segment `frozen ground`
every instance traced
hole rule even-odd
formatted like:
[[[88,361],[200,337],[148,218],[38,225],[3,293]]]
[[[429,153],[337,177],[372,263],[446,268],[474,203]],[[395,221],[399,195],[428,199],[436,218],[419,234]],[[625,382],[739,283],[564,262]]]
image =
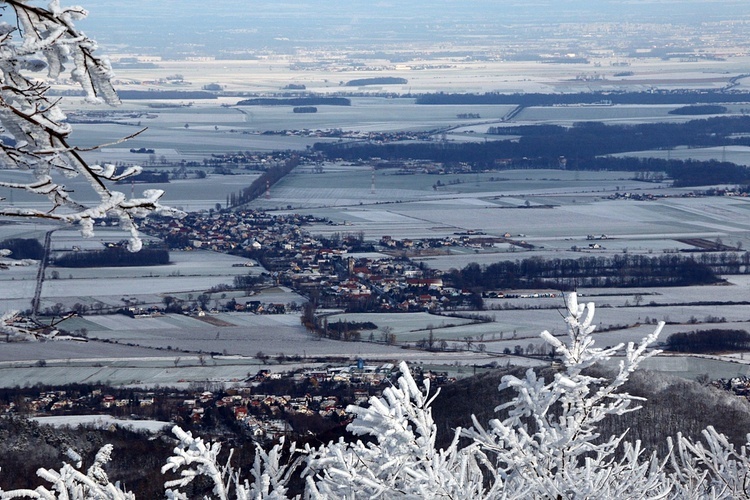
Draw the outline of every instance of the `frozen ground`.
[[[138,431],[145,431],[151,433],[158,433],[168,426],[172,426],[172,423],[163,421],[118,419],[108,415],[77,415],[73,416],[59,416],[33,417],[29,419],[44,425],[50,425],[54,427],[70,427],[75,428],[80,426],[93,427],[104,429],[108,429],[113,425]]]
[[[613,192],[678,194],[666,185],[639,183],[623,172],[509,171],[463,175],[394,175],[392,171],[377,170],[373,194],[370,167],[329,164],[322,175],[300,168],[271,189],[271,200],[259,199],[253,205],[283,213],[291,210],[327,217],[337,224],[312,226],[311,233],[326,235],[362,231],[367,239],[443,237],[471,229],[497,236],[506,233],[537,246],[531,253],[506,244],[483,250],[452,249],[449,254],[421,256],[427,265],[440,269],[533,256],[581,257],[592,253],[571,251],[571,247],[588,247],[587,235],[609,235],[598,255],[631,252],[649,254],[688,248],[675,240],[684,237],[716,239],[750,248],[749,201],[737,198],[670,198],[647,202],[608,200]],[[297,315],[267,316],[221,314],[222,327],[193,317],[171,316],[136,320],[120,316],[88,316],[69,320],[66,329],[87,329],[90,343],[54,342],[4,345],[0,352],[0,385],[84,381],[149,384],[183,383],[187,380],[238,380],[259,368],[254,354],[319,356],[468,364],[528,360],[473,353],[426,353],[373,343],[349,343],[313,339],[301,326]],[[193,102],[191,107],[155,109],[140,101],[127,101],[119,111],[148,113],[140,125],[149,129],[130,142],[84,153],[90,161],[142,163],[149,158],[129,152],[129,148],[154,148],[156,157],[200,162],[212,153],[303,149],[322,139],[307,135],[259,135],[263,130],[336,129],[368,131],[448,130],[447,140],[484,140],[484,133],[512,108],[507,106],[419,106],[411,99],[358,96],[349,107],[321,106],[316,114],[295,114],[287,107],[232,107],[238,98]],[[745,72],[748,58],[739,57],[720,62],[631,61],[632,77],[614,78],[619,70],[603,60],[601,81],[575,81],[590,66],[480,61],[444,60],[449,70],[397,68],[391,75],[409,79],[408,86],[360,88],[356,92],[531,92],[684,88],[699,83],[719,89],[732,75]],[[232,267],[239,259],[210,252],[174,253],[169,267],[82,270],[50,268],[43,288],[42,307],[79,302],[118,306],[128,301],[160,304],[166,294],[185,300],[250,269]],[[580,290],[601,305],[597,317],[599,326],[629,325],[597,334],[597,340],[605,345],[639,339],[653,327],[642,324],[654,318],[670,320],[664,334],[702,327],[750,327],[750,316],[741,305],[693,306],[688,303],[709,300],[742,302],[750,299],[750,280],[732,277],[732,286],[680,289]],[[489,354],[540,345],[539,330],[546,329],[562,334],[563,322],[557,309],[489,310],[495,321],[482,324],[418,314],[370,318],[381,328],[390,326],[401,342],[412,343],[427,337],[430,325],[436,338],[461,348],[483,342]],[[122,81],[151,79],[184,73],[190,90],[216,81],[230,90],[257,92],[278,91],[291,82],[304,83],[311,92],[340,93],[341,73],[291,70],[289,59],[251,61],[160,61],[156,70],[117,71]],[[672,106],[597,106],[525,109],[513,122],[569,124],[594,119],[618,124],[687,119],[668,114]],[[191,210],[212,208],[230,193],[250,184],[257,174],[228,177],[211,175],[200,181],[177,181],[157,186],[120,186],[126,193],[154,187],[166,190],[164,203]],[[27,309],[34,289],[36,266],[0,271],[0,307]],[[71,142],[84,146],[107,144],[138,129],[132,119],[118,119],[121,123],[76,126]],[[750,164],[747,148],[715,148],[647,153],[678,158],[718,158]],[[90,248],[123,235],[101,227],[96,239],[84,243],[74,231],[55,231],[52,249]],[[40,223],[0,227],[0,237],[40,237],[53,226]],[[303,303],[305,299],[282,288],[263,293],[263,301]],[[29,206],[29,198],[0,189],[0,195],[20,207]],[[675,369],[707,371],[700,362],[669,361]],[[78,99],[63,100],[70,109],[83,109]],[[551,301],[523,302],[527,307],[556,305]],[[464,113],[480,113],[480,119],[459,119]],[[383,76],[377,72],[362,71],[356,77]],[[726,319],[726,323],[705,323],[710,317]],[[487,301],[488,306],[503,307],[503,301]],[[11,180],[19,180],[23,174],[7,172]],[[640,293],[644,301],[635,306],[635,293]],[[739,113],[741,106],[729,106],[731,113]],[[60,277],[50,280],[53,269]]]

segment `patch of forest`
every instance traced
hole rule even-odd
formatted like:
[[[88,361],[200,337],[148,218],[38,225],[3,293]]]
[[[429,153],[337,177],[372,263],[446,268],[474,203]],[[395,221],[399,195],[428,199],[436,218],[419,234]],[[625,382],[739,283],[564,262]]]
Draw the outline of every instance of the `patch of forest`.
[[[639,287],[703,285],[719,282],[720,278],[709,264],[684,256],[669,254],[653,257],[638,255],[625,254],[609,257],[600,256],[575,259],[544,259],[537,257],[513,261],[504,261],[482,266],[472,262],[460,270],[454,269],[442,276],[453,287],[481,291],[506,289],[552,288],[562,290],[571,290],[577,287]]]
[[[11,251],[11,253],[8,257],[19,260],[26,259],[41,260],[44,255],[44,246],[36,239],[31,238],[27,239],[23,238],[13,238],[11,239],[7,239],[0,242],[0,249],[6,249]]]
[[[701,330],[689,332],[681,332],[675,333],[669,336],[666,341],[665,350],[678,352],[701,353],[718,353],[730,351],[746,351],[750,350],[750,333],[744,330],[734,329],[712,329],[710,330]]]
[[[237,106],[315,106],[319,105],[340,106],[351,106],[351,100],[347,98],[337,97],[310,96],[308,97],[276,98],[254,98],[242,100],[236,103]]]
[[[487,133],[502,135],[521,135],[518,141],[499,140],[480,143],[411,143],[407,144],[389,143],[382,144],[316,143],[314,147],[330,159],[354,160],[376,157],[393,161],[417,158],[448,164],[464,162],[483,169],[518,168],[559,168],[560,157],[568,158],[567,168],[575,170],[663,171],[672,178],[676,186],[689,186],[719,183],[750,183],[750,175],[745,167],[726,162],[712,161],[642,159],[633,157],[620,158],[608,156],[620,153],[658,149],[669,149],[681,146],[695,147],[750,146],[750,138],[736,135],[750,133],[750,117],[736,117],[719,117],[689,121],[685,123],[655,123],[632,125],[607,125],[597,122],[583,122],[570,127],[550,125],[491,127]]]
[[[380,85],[408,84],[408,80],[403,78],[393,77],[375,77],[369,78],[356,79],[346,82],[345,86],[352,87],[357,86]]]
[[[148,170],[144,170],[140,173],[118,181],[117,184],[128,184],[133,182],[138,183],[169,183],[169,173],[164,171]]]
[[[729,437],[730,442],[744,444],[750,428],[750,408],[747,401],[721,390],[659,372],[644,370],[636,370],[622,389],[633,395],[646,398],[640,404],[640,410],[604,419],[598,426],[601,436],[619,435],[627,430],[629,441],[641,440],[644,448],[658,450],[660,456],[664,456],[667,448],[666,436],[676,436],[678,432],[699,440],[702,430],[710,424]],[[509,401],[511,396],[511,390],[498,391],[498,386],[503,376],[510,374],[523,378],[526,368],[511,368],[504,370],[494,370],[484,374],[464,379],[443,387],[433,407],[433,416],[438,427],[438,447],[448,446],[453,436],[452,429],[460,426],[466,428],[472,424],[470,416],[476,414],[478,422],[485,422],[492,418],[502,418],[504,414],[493,411],[496,407]],[[595,367],[589,370],[591,376],[611,376],[611,372],[603,367]],[[555,376],[555,369],[536,370],[547,382]]]
[[[36,471],[41,467],[58,470],[62,462],[71,462],[65,453],[69,447],[81,455],[86,467],[91,465],[97,452],[103,445],[110,443],[114,446],[113,459],[107,466],[107,473],[121,482],[139,498],[162,498],[165,478],[160,469],[175,445],[169,439],[154,439],[148,434],[115,427],[108,430],[102,430],[91,427],[69,428],[55,428],[38,424],[23,418],[6,416],[0,420],[0,464],[2,468],[0,478],[4,489],[23,488],[35,489],[41,483]]]
[[[676,91],[632,92],[589,92],[558,94],[539,93],[507,94],[491,92],[480,94],[452,93],[442,93],[425,94],[417,97],[416,103],[428,105],[499,105],[544,106],[594,104],[605,102],[613,104],[627,104],[658,105],[669,104],[684,105],[726,103],[744,103],[750,101],[750,92],[724,92],[720,90],[707,90],[701,89],[700,91],[680,90]]]
[[[142,248],[139,252],[130,252],[125,248],[117,245],[116,247],[93,251],[79,251],[66,253],[54,259],[53,265],[60,267],[80,268],[89,267],[115,267],[146,266],[165,265],[170,263],[168,250],[164,248],[146,247]]]
[[[669,114],[680,115],[700,115],[723,114],[727,112],[727,108],[720,105],[692,105],[682,107],[669,111]]]

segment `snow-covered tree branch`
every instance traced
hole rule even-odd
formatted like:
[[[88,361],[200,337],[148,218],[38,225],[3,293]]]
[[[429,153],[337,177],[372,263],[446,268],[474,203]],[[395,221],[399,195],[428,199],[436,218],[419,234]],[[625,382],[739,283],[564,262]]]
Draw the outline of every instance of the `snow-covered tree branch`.
[[[524,379],[508,376],[503,378],[499,390],[512,389],[516,394],[511,401],[495,409],[508,412],[505,419],[492,419],[486,428],[474,419],[474,428],[465,432],[493,462],[503,483],[504,497],[515,497],[515,492],[527,492],[519,496],[572,498],[598,496],[610,498],[620,495],[645,498],[669,491],[661,465],[655,460],[641,457],[640,443],[624,443],[625,435],[602,437],[597,431],[597,424],[610,415],[617,415],[637,409],[631,405],[639,399],[618,390],[642,361],[659,351],[646,351],[656,339],[663,325],[661,324],[637,346],[631,343],[604,349],[594,347],[593,331],[594,303],[579,304],[575,293],[566,296],[568,338],[566,343],[544,331],[541,337],[555,348],[564,368],[549,382],[539,378],[533,370],[528,370]],[[611,380],[584,375],[584,369],[610,358],[624,350],[624,357]]]
[[[82,466],[81,457],[72,450],[68,450],[68,457],[75,462],[75,466],[65,462],[59,470],[51,470],[42,468],[37,471],[38,476],[50,484],[50,487],[40,486],[33,490],[20,490],[4,491],[0,489],[0,499],[25,498],[48,500],[64,499],[69,500],[134,500],[135,496],[131,493],[122,489],[118,483],[111,483],[104,469],[105,464],[111,460],[112,445],[105,445],[99,450],[91,467],[84,473],[80,470]]]
[[[483,485],[483,475],[476,456],[474,446],[458,448],[460,429],[456,430],[452,444],[445,450],[435,448],[437,429],[433,420],[430,406],[439,393],[430,394],[429,380],[425,380],[425,391],[420,391],[405,362],[400,364],[401,375],[395,386],[386,388],[382,397],[370,397],[369,407],[349,406],[347,410],[355,415],[355,419],[347,428],[356,435],[371,436],[376,441],[365,444],[361,441],[352,444],[343,442],[333,443],[315,450],[309,450],[306,472],[308,493],[311,498],[482,498],[487,494]]]
[[[2,0],[0,6],[5,9],[1,14],[11,22],[0,22],[0,160],[5,168],[16,169],[28,173],[28,182],[0,181],[0,186],[30,193],[47,199],[45,209],[20,209],[4,204],[0,205],[0,216],[36,217],[80,224],[84,236],[91,236],[96,219],[111,215],[119,218],[121,227],[130,233],[129,249],[136,252],[141,246],[136,220],[152,212],[176,215],[180,213],[158,204],[163,191],[149,189],[142,197],[129,199],[122,193],[110,190],[108,183],[140,173],[140,167],[135,167],[121,173],[115,173],[114,166],[88,165],[77,148],[67,143],[71,130],[57,99],[48,96],[49,84],[68,70],[72,79],[84,90],[88,101],[116,105],[119,100],[111,84],[112,70],[107,60],[96,55],[96,43],[76,28],[74,23],[88,15],[82,7],[62,7],[58,0],[52,0],[47,7],[42,7],[29,0]],[[93,189],[97,202],[87,203],[62,184],[62,179],[81,176]],[[46,76],[39,74],[46,70]]]

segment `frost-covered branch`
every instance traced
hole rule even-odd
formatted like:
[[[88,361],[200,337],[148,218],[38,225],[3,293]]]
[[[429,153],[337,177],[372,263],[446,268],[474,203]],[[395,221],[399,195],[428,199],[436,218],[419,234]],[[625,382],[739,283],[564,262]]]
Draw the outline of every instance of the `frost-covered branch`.
[[[475,447],[458,448],[460,429],[456,430],[452,444],[446,449],[436,449],[435,442],[437,432],[430,406],[439,392],[431,395],[429,380],[425,380],[425,391],[420,390],[405,363],[400,364],[401,375],[395,386],[385,388],[382,397],[371,397],[367,408],[351,405],[346,410],[356,416],[347,429],[355,434],[370,436],[376,441],[365,444],[361,441],[352,444],[341,441],[310,451],[306,469],[307,493],[311,498],[481,498],[487,494],[483,484],[483,476],[474,453]]]
[[[115,174],[113,166],[88,165],[78,150],[67,142],[71,129],[57,100],[47,96],[49,84],[70,67],[70,76],[85,92],[87,101],[112,105],[119,104],[119,99],[111,84],[112,72],[109,62],[95,54],[97,44],[76,28],[74,22],[84,18],[88,13],[80,7],[62,7],[58,0],[52,0],[45,9],[27,0],[0,0],[0,4],[10,7],[15,16],[13,23],[0,22],[0,161],[5,167],[29,172],[30,180],[23,183],[0,181],[0,186],[23,191],[46,198],[45,209],[20,209],[0,204],[0,216],[44,218],[81,225],[83,236],[91,236],[94,220],[109,216],[119,217],[122,226],[131,234],[129,249],[136,252],[141,246],[136,220],[150,213],[176,215],[180,213],[161,206],[158,202],[164,192],[153,190],[139,198],[127,199],[123,193],[109,190],[109,182],[123,179],[139,173],[139,167]],[[62,183],[62,178],[82,177],[93,190],[98,201],[91,203],[73,197],[74,193]],[[29,77],[28,73],[46,70],[46,77]]]
[[[221,447],[219,443],[206,444],[201,438],[193,437],[191,433],[183,431],[180,427],[174,426],[173,433],[180,442],[174,449],[174,454],[162,468],[162,473],[179,471],[181,478],[165,482],[166,496],[170,499],[187,499],[186,495],[178,489],[186,486],[199,476],[206,476],[213,485],[213,493],[221,500],[232,498],[240,500],[250,499],[257,500],[278,500],[287,498],[287,483],[295,465],[282,465],[281,458],[284,441],[276,445],[267,453],[257,445],[252,474],[254,480],[252,484],[246,479],[241,479],[241,472],[231,465],[231,451],[224,465],[219,464],[219,454]],[[295,445],[291,444],[291,453],[295,451]]]
[[[640,399],[619,390],[642,361],[658,352],[646,350],[656,339],[663,325],[661,324],[637,346],[632,343],[603,349],[594,347],[594,303],[579,304],[575,293],[566,297],[568,340],[564,342],[545,331],[540,336],[553,347],[561,358],[564,369],[547,382],[530,369],[522,380],[514,376],[504,376],[499,390],[512,389],[516,393],[509,403],[497,407],[496,411],[508,411],[505,419],[492,419],[485,428],[474,418],[474,428],[466,431],[466,435],[474,439],[488,458],[493,460],[506,492],[525,491],[524,495],[556,498],[585,497],[606,491],[604,497],[636,494],[646,496],[668,492],[662,468],[648,466],[652,461],[642,461],[639,444],[623,443],[624,434],[601,438],[596,425],[609,415],[618,415],[636,409],[632,404]],[[624,357],[612,379],[586,376],[583,370],[624,351]],[[622,477],[630,477],[633,482],[623,483]]]
[[[39,477],[52,485],[50,487],[40,486],[33,490],[23,489],[4,491],[0,489],[0,499],[26,498],[48,500],[66,499],[71,500],[134,500],[135,496],[130,492],[123,490],[118,483],[111,483],[103,467],[111,459],[112,445],[107,445],[102,447],[97,454],[94,462],[85,474],[80,470],[82,466],[81,457],[70,449],[67,456],[76,462],[75,466],[65,462],[59,470],[52,470],[41,468],[37,471]]]

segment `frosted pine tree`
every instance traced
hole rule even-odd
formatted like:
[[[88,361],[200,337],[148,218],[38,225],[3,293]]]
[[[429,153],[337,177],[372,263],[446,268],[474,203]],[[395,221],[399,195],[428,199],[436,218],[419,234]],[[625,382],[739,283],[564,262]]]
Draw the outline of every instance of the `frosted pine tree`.
[[[28,192],[48,200],[49,210],[21,209],[4,204],[0,205],[0,216],[36,217],[80,224],[83,236],[91,236],[96,219],[111,215],[119,218],[121,226],[130,233],[129,249],[136,251],[143,245],[138,234],[136,220],[152,212],[179,214],[160,205],[159,200],[163,193],[159,190],[146,190],[142,197],[129,199],[122,193],[110,189],[108,184],[141,172],[139,166],[118,173],[113,165],[88,165],[81,155],[81,150],[67,143],[71,128],[57,100],[48,96],[49,84],[69,70],[70,77],[85,91],[87,101],[116,105],[120,102],[111,84],[112,73],[109,62],[95,54],[96,44],[73,25],[88,13],[80,7],[62,7],[58,0],[52,0],[45,9],[30,0],[1,0],[0,5],[5,21],[0,23],[0,161],[5,168],[15,168],[27,174],[27,182],[0,181],[2,187]],[[74,193],[61,183],[64,178],[81,177],[92,187],[97,202],[90,203],[74,198]]]

